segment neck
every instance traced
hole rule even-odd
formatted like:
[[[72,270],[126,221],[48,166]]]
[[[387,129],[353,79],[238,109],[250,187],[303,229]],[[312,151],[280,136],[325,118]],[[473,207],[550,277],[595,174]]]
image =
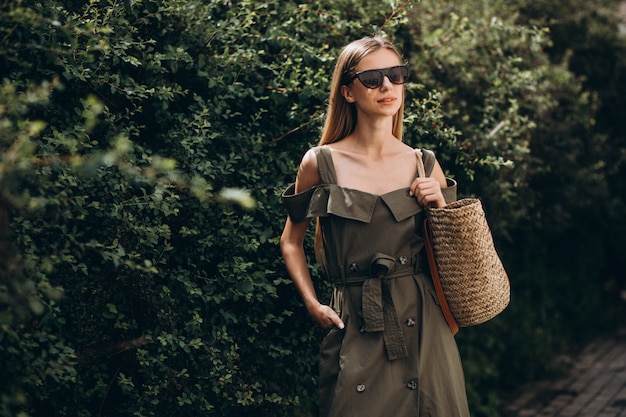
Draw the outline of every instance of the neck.
[[[397,140],[393,135],[393,122],[391,118],[387,118],[387,119],[375,121],[370,121],[363,123],[358,123],[351,136],[353,136],[356,145],[367,149],[372,148],[377,148],[382,149],[382,148],[386,142],[387,144],[389,139]]]
[[[393,134],[393,118],[389,117],[379,118],[373,119],[361,118],[358,123],[353,133],[354,134],[367,142],[376,142],[387,139]]]
[[[380,160],[384,155],[397,152],[397,146],[402,144],[392,135],[390,129],[386,129],[382,131],[375,132],[370,130],[357,128],[351,135],[338,142],[336,146],[347,151],[362,155],[368,155],[368,159],[375,160]]]

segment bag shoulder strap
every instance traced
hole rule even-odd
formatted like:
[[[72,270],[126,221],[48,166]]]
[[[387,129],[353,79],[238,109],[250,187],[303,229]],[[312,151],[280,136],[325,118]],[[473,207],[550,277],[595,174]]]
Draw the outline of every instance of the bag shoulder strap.
[[[430,273],[439,304],[445,319],[453,335],[459,331],[459,327],[451,311],[446,299],[438,272],[436,261],[433,248],[431,231],[428,219],[428,210],[426,210],[427,214],[423,222],[423,230],[424,244],[428,261]],[[417,163],[418,177],[427,177],[426,171],[430,175],[434,166],[435,156],[433,152],[423,149],[415,149]],[[428,163],[428,170],[426,166]]]
[[[448,325],[453,336],[459,331],[459,326],[454,317],[447,301],[439,275],[432,242],[431,230],[426,217],[423,224],[424,242],[432,281],[441,310]]]
[[[430,176],[434,167],[436,159],[434,152],[426,149],[421,149],[415,148],[416,157],[417,161],[417,171],[419,177],[425,177]]]
[[[427,149],[421,149],[415,148],[415,154],[417,157],[417,173],[418,177],[430,177],[431,172],[432,173],[435,166],[435,162],[437,159],[434,152]]]

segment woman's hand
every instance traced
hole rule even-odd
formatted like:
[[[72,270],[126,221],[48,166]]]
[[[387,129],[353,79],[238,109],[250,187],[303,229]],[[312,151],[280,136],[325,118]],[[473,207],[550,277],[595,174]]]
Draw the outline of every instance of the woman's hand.
[[[435,161],[432,171],[429,177],[416,177],[410,186],[410,195],[415,197],[419,204],[423,206],[429,206],[435,208],[441,208],[447,205],[441,189],[447,187],[447,182],[443,171],[438,161]]]
[[[441,189],[441,183],[434,178],[430,177],[423,178],[419,177],[412,182],[410,189],[410,195],[415,197],[419,204],[423,206],[429,205],[432,207],[440,208],[446,206],[446,202]]]
[[[318,302],[317,304],[312,306],[313,307],[308,308],[309,313],[316,322],[323,328],[336,327],[339,329],[343,329],[345,327],[343,322],[334,310],[330,306],[322,304]]]

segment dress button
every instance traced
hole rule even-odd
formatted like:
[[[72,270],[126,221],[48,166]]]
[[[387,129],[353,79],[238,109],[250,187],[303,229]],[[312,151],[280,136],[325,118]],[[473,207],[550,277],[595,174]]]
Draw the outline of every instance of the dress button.
[[[415,380],[410,380],[407,384],[407,388],[409,388],[411,390],[416,390],[417,388],[417,384]]]
[[[356,387],[356,391],[360,393],[364,392],[366,388],[364,384],[358,384]]]
[[[415,326],[416,323],[414,319],[412,318],[408,318],[406,321],[406,325],[407,327],[411,327]]]
[[[357,272],[359,269],[358,265],[354,262],[350,264],[349,270],[352,272]]]
[[[399,260],[400,264],[404,265],[407,264],[408,261],[406,256],[400,256],[398,260]]]

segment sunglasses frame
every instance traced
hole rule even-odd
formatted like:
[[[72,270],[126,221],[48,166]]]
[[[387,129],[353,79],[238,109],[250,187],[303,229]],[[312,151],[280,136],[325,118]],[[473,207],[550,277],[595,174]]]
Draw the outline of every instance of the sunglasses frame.
[[[354,81],[357,77],[363,86],[369,89],[373,89],[380,88],[384,81],[385,76],[389,79],[391,83],[398,85],[408,83],[410,74],[409,66],[407,62],[406,64],[399,65],[386,68],[378,69],[367,70],[361,71],[356,73],[347,80],[344,84],[347,85]],[[376,72],[380,74],[379,83],[374,86],[367,85],[360,77],[364,74],[368,73],[371,72]],[[404,75],[402,82],[394,82],[390,76],[390,72],[398,68],[404,68],[407,72],[405,77]]]

